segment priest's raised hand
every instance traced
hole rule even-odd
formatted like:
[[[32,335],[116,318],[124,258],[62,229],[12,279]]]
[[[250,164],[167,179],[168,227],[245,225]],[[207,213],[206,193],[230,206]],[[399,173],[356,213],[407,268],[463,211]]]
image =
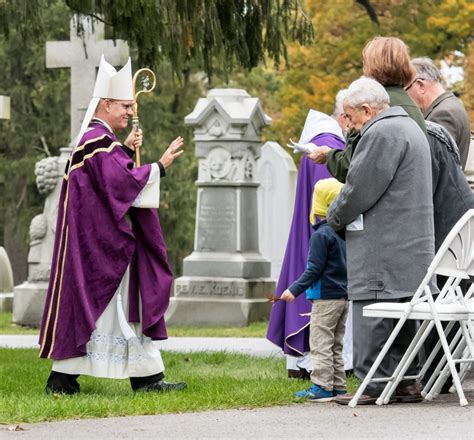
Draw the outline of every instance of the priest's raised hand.
[[[179,149],[184,145],[184,139],[180,136],[172,141],[162,156],[159,161],[164,167],[165,169],[172,165],[175,159],[184,153],[184,150]]]

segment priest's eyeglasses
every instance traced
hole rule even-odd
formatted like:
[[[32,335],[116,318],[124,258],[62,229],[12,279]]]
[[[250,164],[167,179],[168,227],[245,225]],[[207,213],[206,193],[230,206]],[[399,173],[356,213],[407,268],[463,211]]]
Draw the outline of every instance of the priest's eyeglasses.
[[[108,101],[121,105],[123,109],[127,111],[132,110],[133,110],[133,105],[135,104],[125,104],[117,100],[112,99],[108,99]]]

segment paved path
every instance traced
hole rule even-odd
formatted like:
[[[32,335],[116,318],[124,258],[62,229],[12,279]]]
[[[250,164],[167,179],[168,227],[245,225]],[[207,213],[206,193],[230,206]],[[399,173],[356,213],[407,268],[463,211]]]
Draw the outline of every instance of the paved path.
[[[206,338],[200,337],[172,337],[167,340],[156,342],[160,349],[167,351],[183,352],[202,351],[219,351],[236,352],[246,354],[266,357],[277,356],[283,356],[282,351],[276,346],[264,338],[216,338],[210,337]],[[38,348],[38,335],[0,335],[0,347],[19,348]]]
[[[174,439],[184,440],[197,439],[327,439],[375,439],[380,440],[387,439],[402,440],[406,439],[429,440],[441,439],[472,440],[474,436],[474,411],[472,407],[459,407],[456,395],[451,395],[432,402],[426,402],[415,404],[393,404],[381,407],[375,406],[363,406],[353,409],[332,403],[308,403],[297,405],[247,410],[230,410],[151,416],[142,416],[70,421],[21,425],[24,431],[10,432],[7,427],[0,427],[0,439],[66,439],[70,440],[79,439],[151,439],[155,440]],[[470,402],[474,401],[474,391],[469,391],[467,395]]]

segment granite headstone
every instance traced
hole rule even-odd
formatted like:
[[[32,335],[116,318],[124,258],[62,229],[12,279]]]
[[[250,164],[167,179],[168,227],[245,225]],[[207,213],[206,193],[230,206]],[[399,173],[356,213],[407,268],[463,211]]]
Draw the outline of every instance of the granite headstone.
[[[4,248],[0,246],[0,312],[11,312],[13,304],[13,274],[9,258]]]
[[[286,247],[286,238],[289,233],[293,212],[296,186],[297,170],[293,159],[290,154],[276,142],[266,142],[262,148],[261,156],[257,162],[257,174],[260,185],[258,189],[259,229],[260,252],[271,261],[271,279],[278,279]]]
[[[199,99],[193,111],[185,119],[186,124],[194,127],[195,153],[199,161],[195,236],[194,251],[183,261],[183,276],[175,280],[174,293],[167,314],[168,324],[205,326],[211,325],[242,326],[269,316],[270,306],[264,295],[274,291],[274,281],[270,279],[270,261],[259,253],[258,209],[256,163],[261,151],[261,130],[272,121],[262,110],[259,100],[248,95],[246,91],[238,89],[214,89],[209,91],[206,98]]]

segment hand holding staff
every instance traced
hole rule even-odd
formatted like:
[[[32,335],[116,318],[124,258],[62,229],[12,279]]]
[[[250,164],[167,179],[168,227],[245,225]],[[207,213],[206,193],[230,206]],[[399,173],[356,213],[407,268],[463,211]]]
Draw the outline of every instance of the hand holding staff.
[[[142,93],[149,93],[155,88],[156,84],[156,77],[153,71],[147,68],[143,68],[138,70],[135,74],[133,78],[132,83],[134,99],[133,111],[134,115],[132,120],[132,124],[136,134],[141,136],[141,131],[139,123],[138,112],[138,96]],[[136,155],[136,163],[137,167],[141,165],[140,149],[142,141],[138,142],[137,139],[132,143],[135,149]],[[141,90],[136,91],[136,84],[139,77],[142,73],[147,73],[140,81],[142,86]],[[150,75],[152,79],[152,83],[150,83]]]

